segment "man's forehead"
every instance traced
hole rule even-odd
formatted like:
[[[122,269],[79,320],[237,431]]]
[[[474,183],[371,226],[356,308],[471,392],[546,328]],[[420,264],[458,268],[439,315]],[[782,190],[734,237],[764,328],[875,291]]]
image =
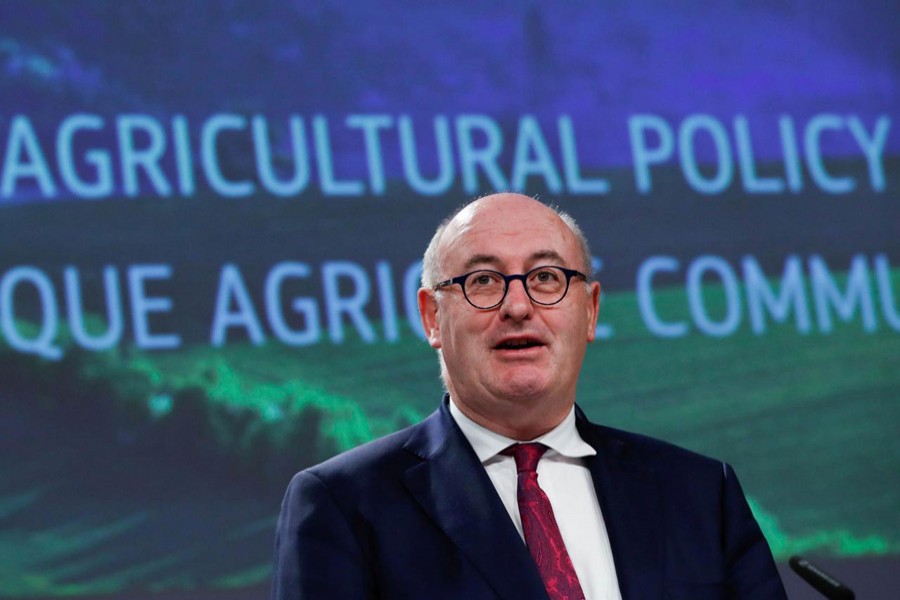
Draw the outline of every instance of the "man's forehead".
[[[578,243],[573,233],[557,214],[545,206],[529,199],[521,204],[506,202],[500,205],[481,207],[476,203],[465,208],[449,223],[442,240],[443,260],[466,266],[485,264],[501,265],[510,260],[521,260],[526,262],[543,261],[554,264],[577,260],[576,254]]]
[[[526,264],[542,264],[561,265],[567,261],[557,250],[547,248],[530,252],[523,256],[515,257],[525,261]],[[474,253],[466,258],[462,268],[467,269],[482,266],[487,266],[502,267],[506,264],[508,257],[485,253]]]

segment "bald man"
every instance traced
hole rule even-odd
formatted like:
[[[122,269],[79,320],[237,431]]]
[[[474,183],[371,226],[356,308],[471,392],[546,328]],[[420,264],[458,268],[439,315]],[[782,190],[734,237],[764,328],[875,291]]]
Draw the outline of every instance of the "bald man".
[[[419,424],[343,454],[297,474],[288,488],[278,525],[272,599],[283,600],[304,598],[593,599],[783,599],[785,594],[768,547],[730,466],[657,440],[592,424],[576,406],[576,387],[587,344],[594,340],[601,286],[591,278],[590,254],[584,235],[570,216],[519,194],[495,194],[470,203],[439,226],[425,252],[418,304],[427,341],[438,353],[446,393],[437,411]]]

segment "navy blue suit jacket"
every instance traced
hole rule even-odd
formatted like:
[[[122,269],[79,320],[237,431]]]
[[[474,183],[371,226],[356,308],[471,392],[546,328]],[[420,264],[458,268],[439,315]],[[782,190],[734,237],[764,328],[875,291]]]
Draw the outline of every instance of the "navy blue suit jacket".
[[[474,451],[450,415],[446,396],[439,410],[419,424],[360,447],[297,474],[291,482],[283,503],[277,531],[272,598],[277,600],[383,598],[392,599],[547,599],[538,571]],[[736,477],[729,466],[657,440],[592,424],[577,410],[577,425],[582,438],[598,452],[587,460],[606,524],[623,600],[718,599],[776,600],[786,597],[769,548],[749,508]]]

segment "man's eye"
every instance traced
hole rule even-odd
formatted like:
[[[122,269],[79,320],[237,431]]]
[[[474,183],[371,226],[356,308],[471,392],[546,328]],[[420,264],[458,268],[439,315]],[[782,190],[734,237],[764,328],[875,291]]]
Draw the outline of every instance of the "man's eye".
[[[556,273],[552,271],[547,270],[537,272],[534,277],[535,281],[542,283],[548,283],[557,281],[558,277]]]
[[[495,282],[495,278],[487,274],[483,274],[473,277],[474,284],[480,286],[485,286],[490,285]]]

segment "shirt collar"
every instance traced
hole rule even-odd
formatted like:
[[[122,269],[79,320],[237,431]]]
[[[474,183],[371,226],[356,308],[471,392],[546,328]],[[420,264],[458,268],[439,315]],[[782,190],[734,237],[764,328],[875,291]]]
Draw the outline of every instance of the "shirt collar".
[[[451,415],[458,425],[474,450],[479,460],[484,463],[494,457],[506,448],[520,442],[495,432],[477,423],[462,413],[451,397],[449,407]],[[579,458],[596,455],[596,450],[582,439],[576,427],[574,405],[562,422],[552,430],[529,442],[540,442],[564,457]]]

